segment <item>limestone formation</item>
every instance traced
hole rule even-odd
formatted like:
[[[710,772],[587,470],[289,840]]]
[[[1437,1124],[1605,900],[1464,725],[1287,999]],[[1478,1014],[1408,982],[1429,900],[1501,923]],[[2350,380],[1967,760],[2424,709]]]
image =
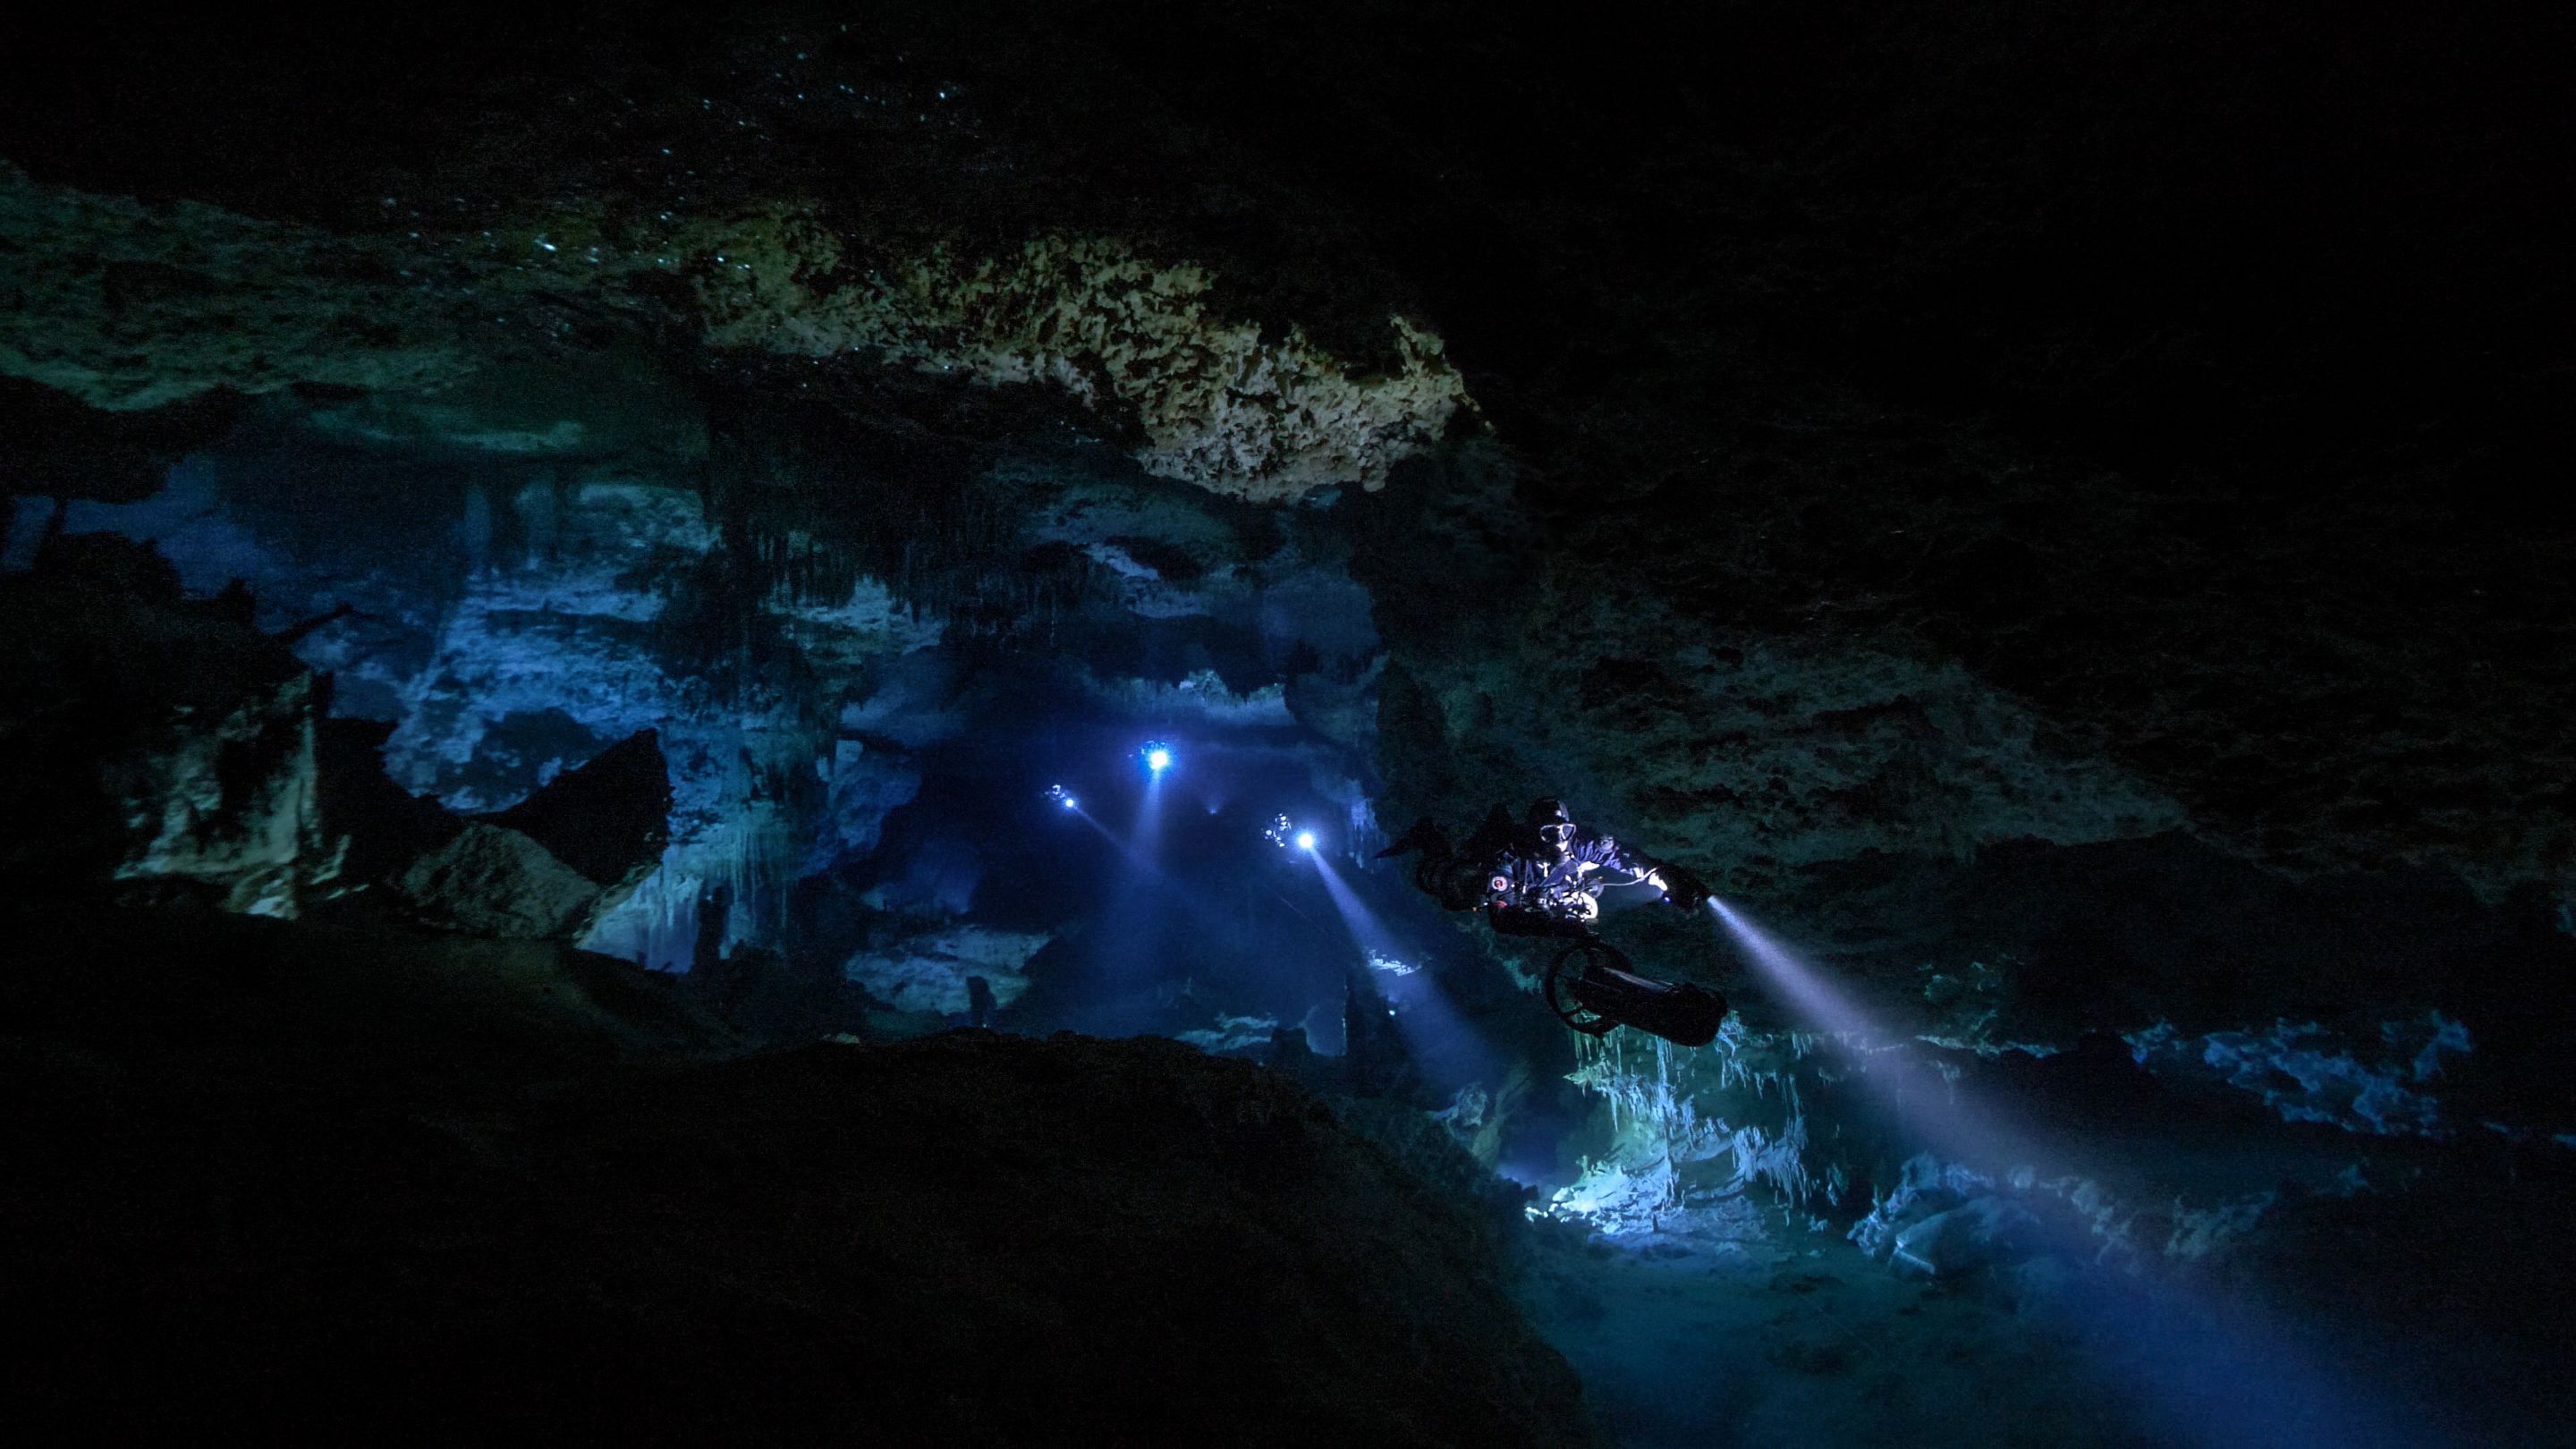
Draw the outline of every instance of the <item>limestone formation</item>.
[[[1382,488],[1393,465],[1428,448],[1470,403],[1435,334],[1399,315],[1385,320],[1396,370],[1381,376],[1327,354],[1285,319],[1229,318],[1214,304],[1211,274],[1188,260],[1153,261],[1113,238],[1050,235],[1007,255],[977,257],[937,242],[916,253],[870,256],[792,204],[658,226],[619,245],[565,248],[547,236],[577,229],[576,218],[525,217],[496,234],[348,237],[191,204],[161,207],[38,184],[0,162],[0,253],[22,258],[17,305],[0,314],[0,375],[30,379],[107,409],[150,409],[222,389],[255,396],[298,386],[366,394],[323,411],[324,426],[370,442],[412,441],[515,454],[584,456],[638,442],[686,453],[696,435],[594,381],[602,366],[632,372],[631,352],[570,341],[573,331],[640,337],[650,306],[637,289],[653,278],[696,278],[684,321],[709,345],[904,366],[992,385],[1046,384],[1094,411],[1107,429],[1137,431],[1136,457],[1151,471],[1235,496],[1281,502],[1334,483]]]

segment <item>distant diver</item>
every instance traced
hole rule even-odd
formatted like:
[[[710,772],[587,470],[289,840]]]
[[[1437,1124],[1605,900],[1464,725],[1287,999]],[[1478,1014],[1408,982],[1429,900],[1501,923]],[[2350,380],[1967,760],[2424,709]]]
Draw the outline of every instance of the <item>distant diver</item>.
[[[1562,802],[1552,797],[1536,800],[1518,823],[1498,804],[1465,840],[1453,846],[1444,831],[1425,817],[1378,854],[1382,858],[1417,852],[1414,883],[1450,910],[1481,909],[1497,934],[1564,940],[1542,977],[1542,990],[1557,1015],[1576,1031],[1600,1037],[1622,1023],[1689,1047],[1712,1041],[1728,1009],[1723,997],[1697,985],[1654,982],[1636,974],[1625,956],[1596,933],[1602,891],[1613,885],[1651,885],[1670,903],[1693,911],[1711,894],[1692,872],[1623,848],[1614,838],[1580,828]]]

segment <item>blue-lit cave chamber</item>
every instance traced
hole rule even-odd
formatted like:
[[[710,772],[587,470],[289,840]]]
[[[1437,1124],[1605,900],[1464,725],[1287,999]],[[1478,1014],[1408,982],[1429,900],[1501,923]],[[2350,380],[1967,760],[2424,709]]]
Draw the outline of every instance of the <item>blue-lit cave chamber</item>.
[[[448,401],[264,402],[133,503],[19,498],[9,565],[24,572],[58,536],[108,535],[152,549],[192,595],[248,590],[252,622],[331,680],[329,736],[373,741],[392,784],[463,816],[501,816],[620,743],[648,736],[670,784],[669,824],[657,858],[587,910],[571,940],[658,973],[720,975],[742,994],[743,1027],[915,1035],[963,1022],[977,976],[997,1025],[1262,1045],[1282,1026],[1339,1055],[1348,988],[1399,967],[1314,879],[1325,855],[1430,949],[1456,950],[1368,858],[1386,842],[1372,811],[1371,686],[1382,661],[1366,591],[1341,567],[1324,497],[1292,506],[1256,506],[1152,476],[1116,450],[1038,422],[977,417],[975,434],[921,439],[815,390],[817,370],[799,366],[693,386],[634,370],[607,383],[531,378],[518,404],[574,416],[478,418]],[[307,907],[377,886],[325,882]]]
[[[2347,398],[2166,436],[2161,359],[2274,399],[2333,390],[2207,317],[2123,352],[2130,313],[2053,298],[1952,311],[2079,225],[2032,204],[2037,241],[1941,232],[1938,274],[1879,273],[1880,225],[1935,228],[1876,144],[1878,107],[1761,126],[1602,201],[1473,84],[1445,98],[1485,128],[1322,106],[1315,136],[1239,129],[1236,99],[1082,27],[1009,48],[916,16],[903,44],[824,23],[612,36],[630,134],[566,138],[535,85],[473,92],[477,149],[315,154],[320,179],[280,180],[248,145],[198,182],[35,125],[0,155],[0,652],[12,981],[0,1057],[17,1088],[5,1267],[47,1340],[4,1379],[31,1417],[80,1412],[96,1433],[561,1433],[998,1443],[2402,1446],[2569,1443],[2576,931],[2565,521],[2474,519],[2499,442],[2344,481],[2310,513],[2245,437],[2382,416]],[[1661,870],[1572,933],[1497,930],[1477,827],[1550,799]],[[1552,974],[1595,940],[1629,995],[1575,1011]],[[1350,59],[1321,39],[1296,71],[1329,96]],[[1806,182],[1729,170],[1774,145]],[[468,45],[436,74],[520,74]],[[1593,201],[1494,220],[1528,191]]]

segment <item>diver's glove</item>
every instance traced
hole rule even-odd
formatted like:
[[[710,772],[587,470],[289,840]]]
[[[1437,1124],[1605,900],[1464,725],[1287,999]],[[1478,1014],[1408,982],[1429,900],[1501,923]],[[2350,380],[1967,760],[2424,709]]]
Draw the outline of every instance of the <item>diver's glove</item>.
[[[1713,894],[1701,879],[1685,868],[1668,864],[1657,867],[1657,873],[1664,885],[1665,900],[1685,909],[1695,910]]]

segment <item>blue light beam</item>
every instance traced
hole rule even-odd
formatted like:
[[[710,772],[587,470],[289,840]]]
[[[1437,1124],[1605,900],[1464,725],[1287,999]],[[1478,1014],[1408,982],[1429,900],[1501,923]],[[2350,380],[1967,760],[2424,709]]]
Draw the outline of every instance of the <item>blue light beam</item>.
[[[2443,1441],[2394,1405],[2352,1383],[2246,1304],[2213,1299],[2172,1278],[2129,1277],[2098,1267],[2070,1284],[2067,1315],[2085,1327],[2142,1410],[2168,1433],[2217,1449],[2262,1445],[2269,1449],[2418,1449]],[[1953,1160],[2000,1165],[1995,1181],[2010,1181],[2014,1168],[2066,1161],[2067,1154],[2004,1124],[1996,1112],[1953,1083],[1938,1101],[1876,1071],[1867,1043],[1899,1040],[1808,964],[1727,904],[1712,897],[1709,909],[1737,941],[1753,968],[1800,1014],[1859,1062],[1861,1080],[1926,1144]],[[2101,1244],[2061,1223],[2042,1220],[2058,1251],[2075,1263],[2093,1258]]]
[[[1500,1064],[1493,1048],[1452,1003],[1433,972],[1417,971],[1383,983],[1382,991],[1394,1012],[1394,1020],[1415,1060],[1428,1075],[1451,1085],[1477,1080],[1498,1081]],[[1304,831],[1296,839],[1297,846],[1313,864],[1347,930],[1364,957],[1395,958],[1403,954],[1383,924],[1314,844],[1314,831]]]

